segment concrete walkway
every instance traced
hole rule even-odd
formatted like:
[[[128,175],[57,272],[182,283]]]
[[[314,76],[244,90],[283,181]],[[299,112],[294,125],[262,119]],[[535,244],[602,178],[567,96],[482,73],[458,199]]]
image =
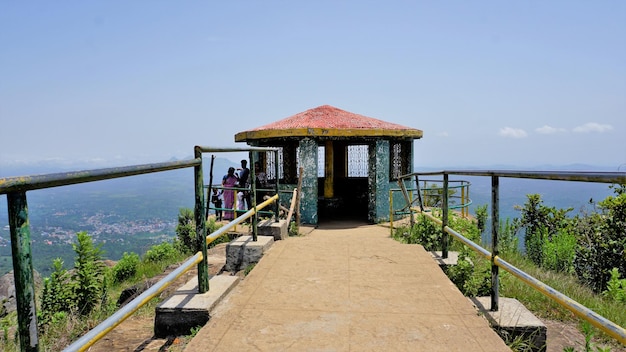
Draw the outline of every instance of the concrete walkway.
[[[400,244],[389,237],[389,229],[374,225],[332,223],[317,229],[303,237],[295,237],[276,242],[251,272],[212,312],[210,320],[187,346],[185,352],[209,351],[499,351],[509,350],[496,333],[491,330],[486,319],[479,315],[472,305],[446,277],[432,258],[421,246]]]

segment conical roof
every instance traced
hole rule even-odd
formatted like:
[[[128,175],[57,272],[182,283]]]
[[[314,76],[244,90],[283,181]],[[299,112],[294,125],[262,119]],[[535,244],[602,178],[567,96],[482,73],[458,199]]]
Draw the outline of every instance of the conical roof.
[[[340,137],[344,138],[355,137],[391,137],[409,139],[420,139],[424,133],[420,130],[353,113],[328,105],[322,105],[266,125],[235,134],[235,142],[242,142],[253,140],[281,138],[316,137]]]

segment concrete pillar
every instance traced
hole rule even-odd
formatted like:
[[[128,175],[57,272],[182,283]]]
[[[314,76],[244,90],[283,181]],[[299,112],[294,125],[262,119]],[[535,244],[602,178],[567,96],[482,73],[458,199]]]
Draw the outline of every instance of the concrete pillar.
[[[378,140],[369,146],[369,162],[368,185],[369,190],[368,201],[368,220],[375,223],[388,220],[389,218],[389,195],[390,149],[390,144],[388,140]]]
[[[318,145],[316,141],[310,138],[306,138],[299,141],[299,165],[303,168],[302,183],[302,193],[300,206],[301,222],[305,224],[311,224],[316,225],[318,222],[318,180]]]

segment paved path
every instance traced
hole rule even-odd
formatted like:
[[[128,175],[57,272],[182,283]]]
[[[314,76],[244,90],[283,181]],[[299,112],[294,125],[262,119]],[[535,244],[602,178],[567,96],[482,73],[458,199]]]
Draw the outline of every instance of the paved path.
[[[208,351],[497,351],[509,351],[507,347],[468,301],[446,277],[432,258],[421,246],[401,244],[389,238],[389,230],[380,226],[351,224],[350,228],[334,228],[332,224],[318,228],[304,237],[294,237],[276,242],[252,271],[215,309],[210,320],[187,346],[185,352]]]

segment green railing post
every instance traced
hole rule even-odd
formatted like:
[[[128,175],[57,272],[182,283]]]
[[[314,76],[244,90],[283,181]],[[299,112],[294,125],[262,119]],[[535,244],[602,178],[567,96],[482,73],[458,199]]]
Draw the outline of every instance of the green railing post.
[[[195,204],[194,211],[196,226],[196,240],[198,251],[202,252],[203,257],[202,261],[198,264],[198,289],[199,293],[206,293],[209,289],[208,267],[207,256],[206,223],[205,212],[204,188],[203,175],[202,152],[200,147],[196,146],[194,149],[194,157],[200,160],[200,163],[194,167],[195,187]]]
[[[273,153],[274,157],[274,163],[275,185],[275,191],[278,196],[279,192],[279,164],[278,151],[274,151]],[[280,197],[275,203],[275,215],[274,213],[275,222],[279,222],[280,201]]]
[[[442,207],[442,258],[448,258],[448,233],[444,230],[448,225],[448,178],[449,174],[445,173],[443,175],[443,184]]]
[[[26,193],[19,191],[17,192],[11,192],[7,194],[8,211],[15,285],[18,321],[18,329],[21,351],[38,351],[39,347],[37,325],[37,318],[35,300],[35,288],[33,276],[32,255],[30,243],[30,229]]]
[[[251,183],[252,201],[255,212],[251,220],[253,241],[257,241],[258,222],[257,205],[256,175],[255,171],[256,167],[256,160],[255,156],[257,156],[257,152],[249,151],[249,158],[252,164],[250,177],[251,179]]]
[[[495,262],[495,257],[499,255],[498,244],[499,218],[499,180],[498,176],[492,176],[492,201],[491,199],[492,207],[492,238],[491,273],[491,304],[490,311],[498,311],[499,289],[499,268]]]

